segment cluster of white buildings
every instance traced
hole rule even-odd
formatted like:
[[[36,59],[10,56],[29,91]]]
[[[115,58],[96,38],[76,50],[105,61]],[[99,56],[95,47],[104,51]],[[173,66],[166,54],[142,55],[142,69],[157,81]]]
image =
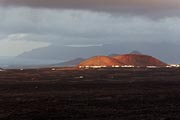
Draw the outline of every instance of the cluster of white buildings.
[[[117,65],[113,65],[111,66],[79,66],[79,68],[83,68],[87,69],[91,68],[95,69],[100,68],[108,68],[106,67],[118,68],[122,67],[123,68],[134,68],[136,66],[132,65],[122,65],[124,66]]]
[[[127,68],[134,68],[136,66],[132,65],[124,65],[120,67]]]
[[[176,67],[174,68],[179,68],[180,66],[179,64],[170,64],[165,67],[169,68],[173,68]]]
[[[92,68],[96,69],[99,68],[106,68],[108,66],[79,66],[79,68],[83,68],[87,69]]]
[[[113,65],[111,66],[79,66],[79,68],[90,69],[91,68],[95,69],[102,68],[112,67],[113,68],[133,68],[138,67],[138,68],[141,66],[127,65],[121,65],[123,66],[117,65]],[[180,67],[180,65],[178,64],[169,64],[171,65],[167,65],[166,68],[176,68]],[[161,68],[158,66],[144,66],[147,68],[153,69],[154,68]]]

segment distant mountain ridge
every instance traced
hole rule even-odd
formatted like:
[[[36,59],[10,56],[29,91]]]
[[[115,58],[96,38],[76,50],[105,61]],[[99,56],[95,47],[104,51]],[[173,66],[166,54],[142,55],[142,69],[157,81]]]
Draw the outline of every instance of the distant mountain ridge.
[[[56,67],[67,67],[76,66],[76,65],[81,63],[83,61],[87,59],[81,58],[77,58],[75,59],[64,62],[60,63],[58,63],[51,66]]]
[[[133,41],[129,42],[120,42],[113,44],[105,44],[102,46],[81,47],[74,47],[59,45],[51,45],[47,47],[39,48],[31,50],[31,51],[26,52],[16,57],[18,58],[46,60],[61,60],[59,61],[71,60],[75,58],[80,58],[78,57],[84,58],[88,58],[91,56],[105,55],[109,55],[113,53],[117,53],[121,54],[125,53],[129,53],[129,51],[137,50],[142,52],[143,53],[154,56],[155,57],[160,58],[164,61],[168,63],[174,64],[175,63],[179,64],[180,62],[180,54],[178,53],[179,49],[179,45],[178,44],[174,44],[170,42],[147,42],[139,41],[134,42]]]

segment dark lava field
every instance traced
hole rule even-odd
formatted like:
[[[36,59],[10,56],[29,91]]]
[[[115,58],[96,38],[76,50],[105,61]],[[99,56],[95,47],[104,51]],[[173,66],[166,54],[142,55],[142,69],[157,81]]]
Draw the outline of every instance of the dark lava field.
[[[36,69],[14,70],[6,70],[0,72],[0,120],[180,120],[180,68],[158,68],[154,69],[140,68],[125,68],[82,70],[53,70],[46,68],[48,69]]]

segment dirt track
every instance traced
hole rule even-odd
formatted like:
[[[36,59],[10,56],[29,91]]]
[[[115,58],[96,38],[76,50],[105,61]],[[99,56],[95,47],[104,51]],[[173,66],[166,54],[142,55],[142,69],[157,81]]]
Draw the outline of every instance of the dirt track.
[[[169,120],[180,119],[180,69],[164,69],[109,69],[87,70],[79,70],[53,71],[49,69],[19,70],[11,70],[0,72],[0,120],[61,120],[65,119],[69,120],[73,119],[74,120],[125,120]]]

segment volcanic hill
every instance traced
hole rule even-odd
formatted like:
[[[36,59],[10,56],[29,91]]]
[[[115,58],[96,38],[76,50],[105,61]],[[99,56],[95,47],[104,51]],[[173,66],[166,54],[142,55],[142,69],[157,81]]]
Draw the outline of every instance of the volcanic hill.
[[[113,57],[103,56],[96,56],[91,58],[90,58],[80,63],[78,66],[104,66],[108,67],[117,66],[122,66],[123,64],[116,59],[112,58]]]
[[[135,50],[130,53],[128,54],[134,54],[141,55],[142,53],[136,50]]]
[[[118,61],[126,65],[131,65],[144,67],[142,66],[166,66],[167,64],[159,60],[158,59],[151,56],[139,54],[126,54],[122,55],[114,56],[113,58],[117,59]]]

